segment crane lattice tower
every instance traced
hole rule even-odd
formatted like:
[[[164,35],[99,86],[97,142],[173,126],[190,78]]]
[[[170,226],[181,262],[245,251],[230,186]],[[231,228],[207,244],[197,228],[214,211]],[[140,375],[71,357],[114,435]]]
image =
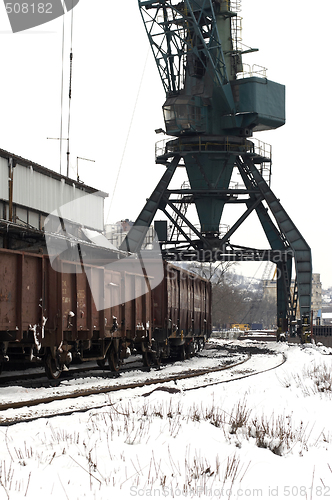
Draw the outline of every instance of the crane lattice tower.
[[[264,173],[271,160],[267,147],[253,138],[253,133],[275,129],[285,124],[285,87],[266,78],[265,74],[243,73],[242,54],[256,50],[243,46],[240,35],[241,21],[239,14],[240,0],[137,0],[166,96],[163,108],[166,134],[171,137],[157,156],[156,163],[166,165],[166,171],[141,212],[121,248],[138,252],[158,209],[163,211],[177,231],[167,232],[160,238],[164,259],[209,261],[236,260],[263,260],[275,262],[278,268],[277,293],[278,327],[284,331],[294,323],[298,302],[302,324],[308,324],[310,315],[312,269],[310,248],[272,191]],[[267,250],[249,248],[232,244],[231,237],[240,226],[255,210],[270,246]],[[225,234],[219,231],[225,205],[243,203],[244,213]],[[178,165],[185,165],[190,187],[170,190],[169,184]],[[195,204],[200,224],[199,230],[189,219],[184,208],[189,204]],[[235,189],[229,185],[235,168],[240,174],[244,187]],[[293,262],[296,274],[294,292],[290,288]]]

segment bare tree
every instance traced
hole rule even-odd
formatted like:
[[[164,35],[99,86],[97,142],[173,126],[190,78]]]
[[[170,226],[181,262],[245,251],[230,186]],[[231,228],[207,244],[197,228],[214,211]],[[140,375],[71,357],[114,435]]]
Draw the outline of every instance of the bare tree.
[[[222,261],[220,262],[191,262],[188,267],[188,271],[189,270],[210,281],[213,285],[217,285],[223,282],[226,275],[229,271],[231,267],[237,265],[237,262]]]
[[[238,263],[232,262],[205,263],[193,262],[187,266],[187,269],[210,281],[212,285],[212,317],[213,325],[219,328],[228,328],[232,323],[247,324],[262,324],[263,328],[273,328],[276,323],[276,301],[263,295],[262,284],[258,284],[253,287],[252,283],[248,284],[248,280],[245,280],[245,285],[240,286],[236,279],[236,275],[230,272],[231,268]]]

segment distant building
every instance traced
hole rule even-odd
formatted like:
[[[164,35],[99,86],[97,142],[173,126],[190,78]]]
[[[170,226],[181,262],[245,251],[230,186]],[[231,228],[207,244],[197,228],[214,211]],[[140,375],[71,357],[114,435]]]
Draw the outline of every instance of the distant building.
[[[319,315],[322,308],[322,286],[319,273],[313,273],[312,278],[312,294],[311,309],[313,313],[313,319],[315,325],[319,320],[316,319],[320,316]],[[276,285],[278,281],[274,280],[265,280],[263,284],[263,297],[271,299],[276,301],[277,289]],[[294,289],[294,281],[292,281],[291,288],[292,293]]]
[[[322,325],[326,326],[331,325],[332,325],[332,312],[323,312],[322,315]]]
[[[105,235],[112,245],[113,245],[117,248],[119,248],[125,237],[128,233],[133,224],[133,222],[127,219],[119,221],[114,224],[105,224]],[[154,228],[151,225],[148,230],[147,234],[145,238],[145,244],[147,245],[152,244],[155,234]]]
[[[322,284],[320,280],[320,274],[316,273],[313,273],[312,278],[312,290],[311,309],[313,313],[313,317],[314,321],[316,321],[318,316],[321,314],[322,306]]]

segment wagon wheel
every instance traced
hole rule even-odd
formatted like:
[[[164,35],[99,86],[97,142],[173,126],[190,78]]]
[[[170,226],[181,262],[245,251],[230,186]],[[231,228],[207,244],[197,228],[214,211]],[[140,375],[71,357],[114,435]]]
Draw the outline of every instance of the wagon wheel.
[[[148,351],[144,351],[142,355],[143,366],[150,368],[153,364],[152,353]]]
[[[157,342],[153,347],[154,351],[155,351],[153,354],[153,359],[154,365],[156,368],[160,368],[161,360],[160,346]]]
[[[197,349],[195,352],[195,347],[194,342],[190,342],[190,343],[186,345],[185,350],[186,359],[189,359],[193,357],[197,351]]]
[[[187,344],[185,347],[185,357],[186,359],[190,359],[192,356],[191,344]]]
[[[63,368],[60,365],[57,359],[53,358],[51,354],[50,353],[46,355],[45,366],[45,370],[46,374],[49,379],[57,379],[60,377]]]
[[[103,358],[97,360],[97,364],[100,368],[104,369],[107,361],[108,359],[108,352],[106,347],[106,353],[105,353]],[[104,351],[105,346],[103,344],[103,353]]]
[[[149,368],[154,367],[159,368],[160,366],[160,358],[158,355],[158,353],[154,353],[149,351],[144,351],[142,356],[143,364],[144,366]]]
[[[180,361],[184,361],[186,358],[186,353],[185,344],[184,344],[180,346],[179,345],[178,354],[178,358]]]
[[[159,368],[160,366],[160,349],[158,343],[154,343],[152,347],[152,351],[151,351],[146,348],[147,350],[143,351],[142,359],[144,367],[155,367]]]
[[[105,358],[97,360],[97,365],[101,368],[103,369],[105,367],[106,361],[106,356]]]
[[[108,352],[108,356],[107,354],[108,359],[109,369],[113,372],[118,372],[120,367],[120,362],[118,353],[116,352],[113,346],[111,346]]]

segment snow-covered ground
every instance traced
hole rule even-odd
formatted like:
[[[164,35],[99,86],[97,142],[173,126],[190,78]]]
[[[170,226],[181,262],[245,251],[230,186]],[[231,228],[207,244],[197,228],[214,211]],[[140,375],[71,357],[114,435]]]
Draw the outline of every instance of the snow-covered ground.
[[[292,498],[316,499],[332,497],[332,427],[331,423],[332,391],[332,351],[322,347],[270,343],[264,344],[276,352],[274,364],[285,354],[288,360],[281,367],[250,377],[241,379],[241,366],[236,367],[232,376],[226,376],[227,372],[218,372],[207,376],[205,382],[228,379],[227,383],[194,389],[192,380],[173,382],[92,397],[95,409],[69,415],[38,419],[30,422],[0,427],[0,499],[75,499],[188,498]],[[265,356],[257,355],[252,358],[250,367],[244,363],[242,375],[261,368],[265,370],[272,366]],[[25,389],[14,389],[16,394],[6,395],[6,400],[22,398]],[[242,345],[247,342],[216,340],[220,344]],[[6,389],[0,388],[1,401],[5,399]],[[54,402],[55,408],[62,412],[61,402]],[[70,404],[76,408],[81,402],[73,399]],[[158,372],[150,371],[149,377],[158,376]],[[135,378],[148,375],[136,373]],[[37,407],[30,412],[41,410]]]

